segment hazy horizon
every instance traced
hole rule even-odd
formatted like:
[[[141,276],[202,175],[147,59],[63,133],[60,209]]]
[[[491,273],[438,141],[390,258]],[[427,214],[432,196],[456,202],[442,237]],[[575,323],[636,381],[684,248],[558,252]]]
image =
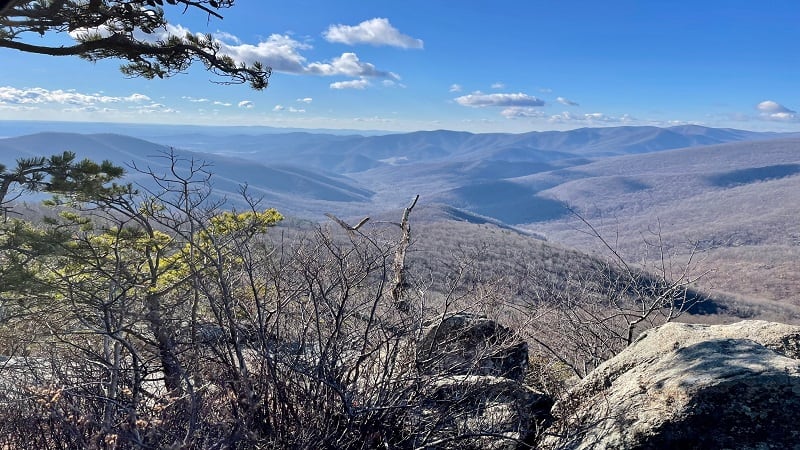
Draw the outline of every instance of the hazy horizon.
[[[170,129],[176,131],[184,129],[196,132],[209,130],[239,132],[256,130],[257,133],[269,134],[298,133],[372,136],[406,134],[421,132],[451,132],[477,134],[504,134],[519,135],[529,133],[566,132],[584,129],[607,129],[623,127],[650,127],[667,129],[685,126],[694,126],[711,129],[726,129],[751,132],[759,132],[792,135],[800,132],[800,130],[762,129],[755,127],[713,127],[701,124],[643,125],[635,125],[617,124],[576,126],[572,128],[510,131],[471,131],[459,129],[437,128],[402,131],[395,131],[382,129],[320,128],[286,127],[254,124],[249,125],[223,124],[210,125],[198,124],[96,121],[13,119],[0,119],[0,133],[9,126],[25,124],[15,136],[45,131],[58,131],[82,133],[98,133],[102,132],[123,133],[129,130],[151,130]],[[106,127],[111,131],[95,130],[100,127]],[[1,133],[0,137],[10,137]]]

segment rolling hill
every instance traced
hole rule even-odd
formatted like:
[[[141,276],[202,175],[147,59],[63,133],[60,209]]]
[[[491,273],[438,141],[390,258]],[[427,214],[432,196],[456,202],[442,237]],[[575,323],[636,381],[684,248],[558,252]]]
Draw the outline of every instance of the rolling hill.
[[[526,186],[538,186],[545,180],[556,185],[539,194],[564,203],[577,211],[604,235],[613,237],[622,251],[635,258],[647,257],[645,240],[653,242],[657,233],[671,256],[685,260],[694,248],[704,251],[698,261],[698,269],[709,272],[703,286],[758,298],[786,300],[800,305],[800,276],[795,269],[800,253],[800,205],[796,199],[800,188],[800,139],[789,138],[766,141],[735,143],[608,159],[580,167],[580,178],[573,173],[561,174],[560,181],[538,175],[514,180]],[[573,215],[544,223],[531,223],[524,227],[544,233],[552,239],[586,249],[595,247],[596,241],[585,233],[586,227]]]
[[[216,154],[174,150],[179,158],[186,160],[202,161],[213,175],[212,182],[216,193],[234,199],[238,198],[240,186],[246,184],[251,195],[262,197],[270,204],[279,204],[286,213],[300,213],[313,209],[318,202],[350,203],[357,202],[368,202],[373,193],[342,176],[281,164],[258,163],[251,160]],[[157,191],[157,187],[145,172],[163,173],[170,166],[166,155],[171,149],[166,146],[123,135],[109,134],[86,135],[70,133],[55,133],[51,132],[10,138],[0,139],[0,161],[10,166],[18,158],[57,153],[68,150],[73,151],[81,158],[97,160],[110,160],[127,168],[127,180],[145,189]]]
[[[80,156],[164,171],[163,153],[173,147],[181,157],[208,162],[217,193],[234,199],[241,184],[247,183],[250,193],[289,216],[318,222],[326,220],[323,213],[332,212],[343,218],[381,215],[402,208],[416,193],[421,195],[417,221],[429,222],[441,220],[491,224],[510,230],[520,230],[589,251],[598,245],[571,211],[578,212],[634,261],[652,257],[652,249],[642,243],[659,235],[666,251],[677,259],[688,257],[692,248],[704,250],[698,269],[709,272],[703,286],[768,301],[779,300],[800,304],[800,276],[793,268],[800,255],[800,206],[795,198],[800,189],[800,136],[685,126],[670,128],[625,127],[517,134],[475,134],[445,130],[371,136],[296,132],[249,133],[249,129],[154,128],[131,127],[136,134],[154,136],[158,143],[118,134],[39,133],[0,139],[0,162],[10,163],[14,158],[73,150]],[[132,180],[152,189],[146,177],[131,171]],[[0,128],[8,135],[11,129],[7,122]]]

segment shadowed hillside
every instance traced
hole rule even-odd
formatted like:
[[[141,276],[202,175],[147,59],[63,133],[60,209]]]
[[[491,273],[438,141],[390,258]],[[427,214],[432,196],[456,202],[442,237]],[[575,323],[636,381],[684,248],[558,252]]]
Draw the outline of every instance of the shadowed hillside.
[[[582,177],[548,189],[542,195],[565,202],[596,226],[606,236],[618,236],[620,248],[634,258],[646,258],[644,240],[654,241],[658,230],[672,253],[685,256],[693,248],[703,249],[704,267],[714,271],[706,277],[704,286],[763,299],[784,300],[800,305],[800,278],[792,267],[800,254],[800,227],[796,219],[800,213],[795,193],[800,191],[800,139],[780,139],[771,141],[740,143],[679,150],[599,161],[582,167]],[[530,224],[528,228],[546,233],[550,238],[588,249],[594,245],[577,218],[573,217],[547,223]],[[534,176],[523,181],[532,186],[550,179]]]
[[[252,195],[265,197],[266,201],[280,206],[289,213],[298,213],[313,208],[314,202],[368,202],[372,194],[370,190],[359,187],[351,180],[336,174],[327,174],[299,167],[280,164],[259,163],[245,159],[214,154],[171,149],[183,158],[207,164],[206,170],[214,174],[214,186],[216,194],[234,197],[238,194],[241,185],[246,184]],[[171,151],[169,147],[126,136],[110,134],[84,135],[65,133],[42,133],[13,138],[0,139],[0,161],[10,164],[17,158],[58,153],[68,150],[77,153],[79,158],[87,158],[98,161],[107,159],[128,168],[126,181],[141,183],[144,188],[156,189],[149,177],[136,170],[164,173],[169,167],[165,152]]]
[[[499,228],[491,224],[478,224],[450,221],[421,222],[414,227],[415,239],[409,254],[411,267],[420,279],[443,280],[453,279],[453,273],[461,273],[461,283],[466,286],[489,282],[512,300],[525,302],[542,292],[551,292],[555,289],[565,289],[572,283],[582,280],[568,289],[574,291],[579,284],[585,298],[605,292],[604,278],[619,276],[609,274],[615,271],[608,264],[608,252],[599,248],[599,244],[587,247],[595,249],[590,253],[584,253],[558,243],[543,241],[535,236],[529,236],[512,229]],[[794,322],[800,321],[800,306],[746,297],[726,295],[719,290],[693,292],[702,301],[690,311],[694,313],[680,319],[691,322],[729,322],[738,317],[772,319]],[[678,271],[687,262],[686,255],[675,255],[672,262],[674,270]],[[707,262],[703,264],[692,264],[691,271],[696,275],[704,274],[708,266]],[[706,278],[716,276],[706,273],[696,287],[711,285]],[[432,287],[436,292],[447,292],[448,285],[440,284]]]

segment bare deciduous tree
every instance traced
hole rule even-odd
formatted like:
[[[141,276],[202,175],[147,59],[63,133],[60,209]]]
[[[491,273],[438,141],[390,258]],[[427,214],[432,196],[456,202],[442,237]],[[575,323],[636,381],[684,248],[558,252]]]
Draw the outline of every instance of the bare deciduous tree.
[[[539,345],[545,355],[555,360],[574,375],[582,377],[632,343],[636,336],[645,329],[674,320],[705,298],[691,287],[703,274],[694,273],[695,251],[681,264],[675,265],[660,237],[660,230],[653,231],[654,241],[645,243],[657,253],[656,262],[639,266],[631,264],[597,230],[593,225],[578,215],[588,231],[606,251],[606,261],[597,260],[592,270],[580,270],[567,274],[560,282],[554,283],[531,263],[530,276],[534,278],[534,287],[528,295],[528,306],[537,314],[537,320],[532,322],[530,338]]]

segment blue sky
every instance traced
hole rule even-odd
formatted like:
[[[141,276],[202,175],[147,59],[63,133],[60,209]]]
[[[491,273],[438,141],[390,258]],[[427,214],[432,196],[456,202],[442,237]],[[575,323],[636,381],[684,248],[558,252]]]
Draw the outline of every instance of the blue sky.
[[[56,58],[0,49],[0,119],[27,119],[362,129],[402,131],[448,129],[481,132],[519,132],[596,126],[697,124],[759,130],[800,131],[800,2],[796,0],[744,1],[565,1],[323,0],[240,0],[217,21],[195,13],[173,15],[174,29],[215,34],[232,56],[245,61],[261,60],[275,69],[268,88],[258,93],[243,86],[225,86],[211,83],[215,78],[198,67],[168,80],[126,79],[118,70],[119,62],[105,61],[94,64],[75,58]]]

